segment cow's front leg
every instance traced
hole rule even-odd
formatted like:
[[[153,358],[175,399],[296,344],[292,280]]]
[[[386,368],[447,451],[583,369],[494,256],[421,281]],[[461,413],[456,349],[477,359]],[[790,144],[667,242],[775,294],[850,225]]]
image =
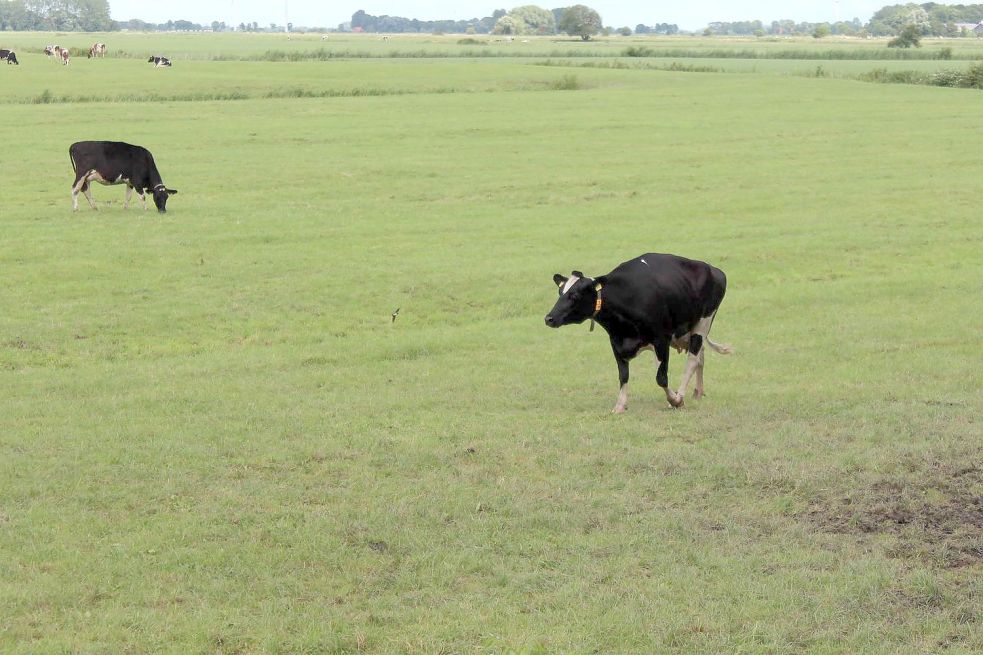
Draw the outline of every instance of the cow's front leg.
[[[131,197],[133,191],[133,187],[128,184],[126,186],[124,202],[123,208],[127,210]]]
[[[629,361],[620,355],[615,350],[615,356],[618,367],[620,388],[618,398],[615,406],[612,410],[612,413],[622,413],[627,410],[627,406],[629,371]]]
[[[668,380],[669,344],[668,340],[666,340],[655,344],[655,352],[658,363],[658,367],[656,379],[658,385],[663,388],[669,403],[674,407],[680,407],[683,403],[682,397],[669,389]]]

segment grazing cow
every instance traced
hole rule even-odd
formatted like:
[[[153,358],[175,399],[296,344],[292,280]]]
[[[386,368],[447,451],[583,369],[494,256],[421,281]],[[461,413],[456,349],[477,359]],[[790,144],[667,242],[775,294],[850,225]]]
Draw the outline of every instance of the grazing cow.
[[[171,67],[172,65],[171,61],[167,58],[159,55],[155,55],[148,58],[148,63],[155,63],[155,68],[164,67]]]
[[[177,190],[167,189],[161,178],[151,153],[145,148],[120,142],[98,141],[76,142],[70,146],[69,153],[75,173],[75,180],[72,190],[73,211],[78,211],[78,193],[84,193],[92,209],[96,209],[89,188],[91,182],[98,182],[104,185],[126,184],[126,188],[124,209],[128,208],[132,191],[136,189],[146,211],[145,192],[150,191],[159,213],[165,213],[168,196],[176,194]]]
[[[106,52],[107,48],[104,43],[94,43],[90,48],[88,54],[88,58],[91,58],[97,56],[105,57]]]
[[[5,60],[8,65],[13,64],[20,65],[13,50],[0,49],[0,60]]]
[[[49,57],[55,56],[56,49],[60,50],[60,46],[56,45],[46,45],[44,49],[44,54]]]
[[[545,318],[546,325],[554,328],[591,320],[591,330],[595,321],[607,331],[619,371],[620,390],[613,414],[627,410],[627,387],[629,376],[629,363],[641,350],[653,350],[658,364],[656,381],[665,391],[668,402],[674,407],[682,407],[686,389],[692,375],[696,373],[695,398],[704,396],[703,373],[705,344],[721,354],[730,353],[730,347],[709,341],[708,333],[726,290],[726,277],[722,271],[706,263],[673,255],[649,253],[621,264],[607,275],[591,278],[576,270],[568,277],[557,274],[552,279],[559,288],[559,299]],[[668,388],[668,363],[670,346],[688,350],[687,365],[679,388],[675,393]]]

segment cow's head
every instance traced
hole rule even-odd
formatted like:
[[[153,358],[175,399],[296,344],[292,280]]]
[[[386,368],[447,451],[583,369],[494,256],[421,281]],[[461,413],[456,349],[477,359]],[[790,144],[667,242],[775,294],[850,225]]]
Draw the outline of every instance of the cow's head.
[[[547,326],[555,328],[570,324],[578,324],[594,317],[597,294],[595,287],[595,280],[578,271],[572,271],[570,278],[557,274],[553,275],[553,281],[558,286],[559,297],[554,306],[545,317],[545,322]]]
[[[153,199],[159,213],[166,213],[166,203],[169,196],[177,193],[177,190],[171,189],[167,189],[162,183],[153,188]]]
[[[14,64],[19,65],[19,61],[18,61],[14,52],[10,52],[7,56],[7,60],[8,64]]]

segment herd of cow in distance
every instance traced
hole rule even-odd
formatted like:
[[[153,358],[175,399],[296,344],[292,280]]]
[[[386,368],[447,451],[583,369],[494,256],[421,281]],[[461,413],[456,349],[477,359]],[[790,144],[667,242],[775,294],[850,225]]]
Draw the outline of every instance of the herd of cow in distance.
[[[619,391],[613,413],[626,412],[628,399],[629,362],[643,351],[653,351],[657,366],[656,380],[673,408],[681,407],[691,378],[695,375],[694,398],[705,396],[703,373],[706,347],[724,355],[731,351],[730,347],[710,341],[709,332],[726,290],[726,276],[721,270],[707,263],[669,254],[648,253],[621,264],[607,274],[593,277],[576,270],[569,276],[553,275],[560,296],[545,318],[545,325],[553,328],[590,321],[591,331],[597,323],[607,332],[618,369]],[[72,188],[72,207],[78,211],[78,194],[83,192],[92,209],[97,209],[90,192],[91,183],[126,186],[124,209],[128,207],[132,192],[136,191],[146,211],[146,193],[150,194],[158,211],[165,214],[168,197],[178,192],[165,186],[151,152],[143,147],[115,141],[84,141],[71,144],[69,153],[75,176]],[[667,375],[670,347],[688,354],[680,385],[675,391],[669,388]],[[54,45],[45,48],[45,53],[68,63],[68,50]],[[89,57],[105,56],[106,44],[96,43],[90,49]],[[154,56],[149,59],[156,67],[171,66],[167,58]],[[18,63],[13,52],[0,49],[0,55],[10,63]]]
[[[70,50],[55,44],[46,45],[43,51],[46,56],[60,62],[64,65],[68,65],[70,61]],[[107,50],[106,43],[95,43],[89,49],[87,58],[101,57],[105,57]],[[14,64],[20,65],[14,51],[9,49],[0,49],[0,61],[6,61],[7,65]],[[158,55],[153,55],[148,59],[148,63],[154,63],[155,68],[166,67],[171,67],[172,63],[169,58]]]

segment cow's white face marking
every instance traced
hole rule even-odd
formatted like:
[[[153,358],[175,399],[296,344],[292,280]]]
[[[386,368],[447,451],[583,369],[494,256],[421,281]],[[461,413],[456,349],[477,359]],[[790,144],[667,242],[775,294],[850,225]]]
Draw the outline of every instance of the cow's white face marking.
[[[648,266],[648,264],[643,257],[640,261],[644,264]]]
[[[564,285],[562,289],[561,294],[562,295],[566,294],[572,286],[578,282],[581,278],[575,276],[571,276]]]

